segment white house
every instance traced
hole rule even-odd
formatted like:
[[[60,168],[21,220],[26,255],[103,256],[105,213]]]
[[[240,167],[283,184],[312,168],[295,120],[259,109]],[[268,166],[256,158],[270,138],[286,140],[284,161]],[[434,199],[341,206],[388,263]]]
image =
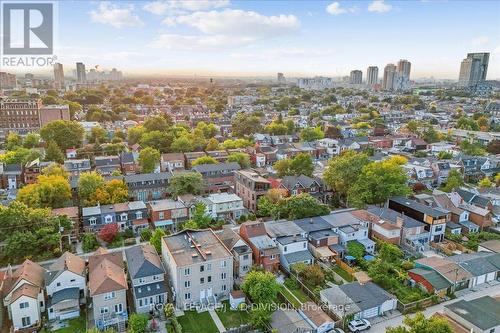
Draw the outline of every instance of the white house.
[[[25,260],[21,266],[15,272],[8,271],[5,276],[3,283],[4,293],[4,303],[7,307],[8,311],[8,315],[11,320],[14,331],[40,326],[41,320],[41,315],[45,310],[45,300],[43,284],[45,271],[40,265],[29,260]]]
[[[80,304],[85,304],[87,295],[86,280],[86,268],[85,261],[81,258],[69,252],[65,252],[60,258],[49,267],[49,271],[45,275],[45,285],[48,299],[47,306],[49,320],[63,320],[78,317],[80,314]]]
[[[243,200],[237,195],[233,193],[216,193],[200,199],[206,206],[206,212],[214,219],[238,219],[244,213],[245,209],[243,205]]]

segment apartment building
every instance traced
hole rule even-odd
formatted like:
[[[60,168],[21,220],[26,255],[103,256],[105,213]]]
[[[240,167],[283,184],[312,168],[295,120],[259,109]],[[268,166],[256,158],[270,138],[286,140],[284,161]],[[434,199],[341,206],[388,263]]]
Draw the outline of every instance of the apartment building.
[[[251,170],[239,170],[234,173],[235,179],[235,192],[239,197],[243,199],[243,203],[244,207],[253,212],[256,212],[257,208],[257,202],[260,196],[265,195],[267,191],[271,188],[270,182],[255,172]]]
[[[173,294],[175,306],[181,309],[197,308],[199,309],[216,304],[228,297],[233,285],[233,254],[215,234],[210,228],[203,230],[184,230],[176,234],[163,237],[162,242],[162,256],[166,266]]]
[[[231,192],[234,185],[234,172],[240,169],[240,165],[235,162],[230,162],[228,163],[206,164],[202,164],[194,166],[193,170],[200,173],[202,175],[204,183],[204,193]]]

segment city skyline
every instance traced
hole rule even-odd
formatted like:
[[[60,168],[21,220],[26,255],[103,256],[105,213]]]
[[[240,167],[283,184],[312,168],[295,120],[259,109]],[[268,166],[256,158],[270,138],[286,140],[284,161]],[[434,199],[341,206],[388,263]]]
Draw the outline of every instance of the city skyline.
[[[500,66],[494,66],[500,59],[500,30],[497,23],[500,16],[500,3],[488,1],[462,1],[458,2],[436,1],[373,1],[249,2],[217,0],[213,1],[151,1],[58,3],[58,24],[55,53],[58,62],[63,64],[67,76],[74,69],[76,62],[82,62],[89,68],[121,68],[127,75],[234,76],[273,76],[282,71],[287,77],[302,76],[348,76],[352,70],[361,69],[366,76],[366,68],[376,65],[380,69],[401,59],[408,59],[412,64],[412,79],[427,77],[458,80],[461,62],[465,54],[473,52],[490,52],[490,66],[487,79],[500,79]],[[21,67],[4,69],[19,74],[29,72],[51,72],[52,68]],[[443,43],[443,40],[456,40],[460,43]],[[464,19],[474,24],[463,24]]]

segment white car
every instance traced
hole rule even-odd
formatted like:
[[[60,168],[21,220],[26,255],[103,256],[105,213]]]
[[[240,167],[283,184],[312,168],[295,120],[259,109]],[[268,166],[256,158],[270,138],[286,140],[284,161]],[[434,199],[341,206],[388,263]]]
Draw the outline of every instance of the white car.
[[[351,332],[357,332],[369,329],[371,326],[370,322],[368,320],[364,319],[356,319],[349,322],[348,327]]]

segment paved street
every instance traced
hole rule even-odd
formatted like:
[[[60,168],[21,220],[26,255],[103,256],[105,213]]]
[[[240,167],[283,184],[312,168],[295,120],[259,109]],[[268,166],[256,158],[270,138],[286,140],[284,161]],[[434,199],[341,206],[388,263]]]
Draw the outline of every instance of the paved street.
[[[437,312],[443,311],[445,305],[453,303],[461,299],[470,300],[478,298],[486,295],[495,296],[500,295],[500,284],[496,284],[496,285],[485,288],[478,291],[469,293],[452,300],[432,306],[428,308],[424,311],[425,316],[428,317]],[[371,329],[365,332],[376,333],[384,333],[387,327],[392,327],[401,325],[404,317],[405,316],[401,315],[388,320],[375,325]]]

